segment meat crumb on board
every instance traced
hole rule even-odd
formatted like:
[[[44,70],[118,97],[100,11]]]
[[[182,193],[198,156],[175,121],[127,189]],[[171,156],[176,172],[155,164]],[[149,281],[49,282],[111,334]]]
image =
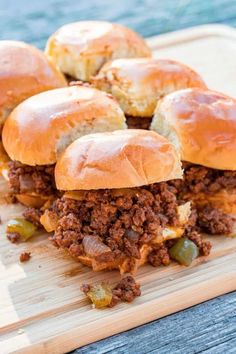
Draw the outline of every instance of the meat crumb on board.
[[[141,293],[140,284],[136,282],[134,278],[131,276],[126,276],[113,288],[112,293],[112,300],[110,304],[110,308],[114,306],[120,302],[131,302],[137,297],[141,295]]]
[[[126,276],[112,289],[106,284],[100,284],[95,286],[88,284],[84,284],[81,286],[81,290],[92,302],[94,306],[98,308],[107,307],[113,307],[120,302],[131,302],[137,297],[141,295],[140,284],[139,285],[131,275]]]
[[[20,255],[20,262],[25,262],[29,261],[31,257],[31,253],[29,252],[22,252]]]
[[[15,232],[11,232],[13,233],[7,233],[7,237],[10,242],[13,243],[18,243],[20,239],[20,234]]]

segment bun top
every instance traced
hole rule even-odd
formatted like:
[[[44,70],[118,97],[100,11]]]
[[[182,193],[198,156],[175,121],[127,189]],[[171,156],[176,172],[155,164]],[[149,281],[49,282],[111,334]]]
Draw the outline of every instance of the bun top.
[[[80,86],[73,86],[64,88],[52,90],[36,95],[26,100],[15,108],[6,121],[3,130],[2,136],[4,147],[11,159],[29,165],[41,165],[52,164],[56,162],[58,157],[70,143],[79,137],[89,133],[103,131],[109,131],[126,128],[125,117],[117,102],[109,95],[101,91],[91,88]]]
[[[29,45],[22,42],[5,40],[0,42],[0,123],[2,123],[11,110],[18,104],[29,97],[40,92],[55,88],[66,86],[67,84],[64,77],[57,69],[47,58],[44,53],[30,45]]]
[[[55,170],[55,177],[57,188],[64,191],[102,189],[131,188],[183,177],[180,162],[178,155],[172,145],[164,138],[154,132],[142,130],[127,130],[93,134],[88,135],[78,139],[71,144],[65,151],[57,163]]]
[[[177,146],[180,151],[182,160],[212,168],[224,170],[236,170],[236,100],[220,93],[208,90],[192,89],[187,89],[170,94],[161,100],[157,106],[151,128],[167,138]]]
[[[101,21],[83,21],[68,24],[58,29],[48,40],[46,48],[46,53],[59,67],[63,72],[71,76],[80,80],[89,81],[92,75],[95,75],[104,63],[112,59],[126,57],[144,57],[151,56],[151,52],[143,38],[130,29],[118,24]]]
[[[123,110],[127,115],[141,117],[152,117],[158,99],[169,93],[180,89],[192,87],[207,88],[201,77],[197,73],[187,66],[176,61],[163,59],[147,58],[133,58],[131,59],[116,59],[104,65],[98,74],[92,81],[95,87],[110,93],[117,99]]]

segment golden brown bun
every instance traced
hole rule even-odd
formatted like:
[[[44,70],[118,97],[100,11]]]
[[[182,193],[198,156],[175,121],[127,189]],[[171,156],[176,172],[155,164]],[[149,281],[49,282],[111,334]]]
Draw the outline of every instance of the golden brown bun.
[[[148,260],[148,256],[151,250],[152,250],[151,246],[145,245],[143,245],[140,250],[140,259],[137,259],[125,256],[125,255],[121,256],[116,259],[112,261],[100,262],[93,258],[91,258],[87,256],[78,256],[77,260],[84,265],[92,268],[93,271],[112,270],[118,269],[119,270],[121,274],[128,273],[135,274],[140,266],[144,265]]]
[[[17,200],[22,204],[28,207],[39,208],[43,206],[46,203],[47,199],[39,196],[33,196],[25,194],[20,194],[16,195]],[[50,197],[51,196],[47,197],[50,198]]]
[[[120,59],[114,60],[104,65],[96,77],[92,81],[95,87],[110,93],[116,98],[126,115],[138,117],[150,117],[153,115],[158,99],[169,93],[180,89],[192,87],[206,88],[206,85],[198,74],[184,64],[171,60],[148,58],[140,58],[136,59]]]
[[[105,62],[112,59],[126,57],[151,57],[151,52],[143,39],[138,34],[131,30],[118,24],[113,24],[108,22],[98,21],[83,21],[69,24],[58,29],[48,40],[45,52],[48,57],[52,59],[64,73],[83,81],[90,81],[91,76],[95,75]]]
[[[57,163],[55,170],[55,179],[58,190],[80,190],[126,188],[135,187],[182,177],[182,172],[178,156],[172,145],[164,138],[153,132],[142,130],[133,130],[118,131],[107,133],[91,134],[78,139],[67,148]]]
[[[40,92],[55,88],[66,86],[67,84],[64,77],[54,65],[47,58],[43,52],[29,45],[22,42],[12,41],[0,41],[0,124],[2,124],[12,109],[18,104],[29,97]]]
[[[0,176],[1,174],[4,178],[4,179],[8,180],[8,174],[9,168],[8,164],[10,160],[9,157],[6,152],[4,148],[1,139],[0,141]]]
[[[159,102],[155,111],[155,115],[151,127],[151,129],[166,137],[180,150],[182,160],[216,169],[229,170],[236,170],[236,100],[220,93],[208,90],[194,89],[186,89],[168,95]]]
[[[39,165],[54,164],[59,156],[70,143],[79,137],[89,133],[104,131],[109,131],[126,128],[125,117],[117,102],[109,95],[101,91],[91,88],[80,86],[73,86],[60,89],[52,90],[33,96],[22,103],[10,114],[4,126],[2,138],[4,147],[11,159],[29,165]]]

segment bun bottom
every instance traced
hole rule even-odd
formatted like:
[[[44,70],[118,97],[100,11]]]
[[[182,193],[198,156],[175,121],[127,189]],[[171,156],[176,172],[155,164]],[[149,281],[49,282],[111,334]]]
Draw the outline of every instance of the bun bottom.
[[[80,256],[77,258],[79,262],[86,266],[91,267],[93,271],[112,270],[119,270],[121,275],[122,274],[129,273],[134,274],[137,272],[138,268],[148,262],[148,254],[149,254],[151,250],[151,246],[145,245],[140,249],[140,259],[136,259],[134,260],[124,256],[120,258],[113,262],[98,262],[94,259],[90,258],[86,256]]]
[[[50,205],[53,199],[54,199],[53,196],[47,196],[49,197],[33,195],[21,194],[17,194],[16,197],[17,200],[22,204],[27,207],[30,207],[38,209],[42,207],[50,202]]]

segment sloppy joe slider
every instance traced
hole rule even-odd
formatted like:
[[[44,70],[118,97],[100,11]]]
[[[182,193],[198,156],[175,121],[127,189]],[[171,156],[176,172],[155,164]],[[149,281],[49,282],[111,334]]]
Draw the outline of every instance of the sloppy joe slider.
[[[11,159],[8,177],[10,186],[13,192],[17,197],[20,202],[27,205],[40,207],[48,199],[54,197],[57,193],[54,181],[54,167],[58,158],[67,146],[77,138],[89,133],[103,131],[108,131],[126,128],[125,118],[122,111],[119,106],[113,98],[104,92],[91,88],[80,86],[73,86],[64,88],[52,90],[36,95],[26,100],[17,107],[10,115],[6,121],[3,131],[3,141],[4,147]]]
[[[108,133],[102,133],[92,134],[79,138],[68,147],[57,162],[55,170],[56,187],[64,192],[63,196],[55,201],[51,208],[45,211],[40,221],[48,232],[54,231],[52,238],[53,243],[59,248],[65,249],[71,255],[84,264],[92,267],[94,271],[105,269],[119,269],[121,273],[128,272],[134,272],[141,265],[149,261],[152,265],[169,264],[168,242],[173,240],[172,246],[181,238],[181,242],[192,242],[182,238],[185,231],[190,213],[190,203],[178,203],[173,188],[168,183],[174,179],[183,177],[179,158],[173,146],[164,138],[154,132],[130,129]]]
[[[92,80],[94,86],[100,89],[110,93],[116,98],[123,110],[127,118],[129,128],[141,128],[148,129],[158,100],[167,94],[174,91],[185,88],[192,87],[207,88],[199,74],[187,66],[176,61],[164,59],[146,58],[137,58],[135,59],[118,59],[111,61],[104,65],[97,75]]]
[[[208,90],[194,89],[187,89],[170,94],[158,103],[155,113],[151,128],[164,136],[178,146],[180,151],[184,169],[184,177],[183,181],[179,181],[175,184],[179,191],[179,198],[187,200],[192,200],[197,210],[197,221],[198,225],[202,230],[212,234],[229,234],[233,232],[236,212],[236,100],[220,93]]]
[[[46,54],[60,69],[64,73],[75,79],[86,81],[90,81],[91,77],[97,73],[104,63],[115,58],[136,57],[151,57],[151,52],[144,40],[136,33],[132,30],[121,25],[103,21],[83,21],[72,23],[65,25],[57,30],[49,39],[45,50]]]
[[[25,99],[38,93],[47,90],[67,86],[67,83],[64,77],[49,59],[45,55],[44,53],[30,45],[23,42],[6,40],[2,40],[0,43],[0,172],[4,173],[6,169],[6,164],[9,159],[3,148],[1,139],[2,127],[7,117],[14,108]]]

